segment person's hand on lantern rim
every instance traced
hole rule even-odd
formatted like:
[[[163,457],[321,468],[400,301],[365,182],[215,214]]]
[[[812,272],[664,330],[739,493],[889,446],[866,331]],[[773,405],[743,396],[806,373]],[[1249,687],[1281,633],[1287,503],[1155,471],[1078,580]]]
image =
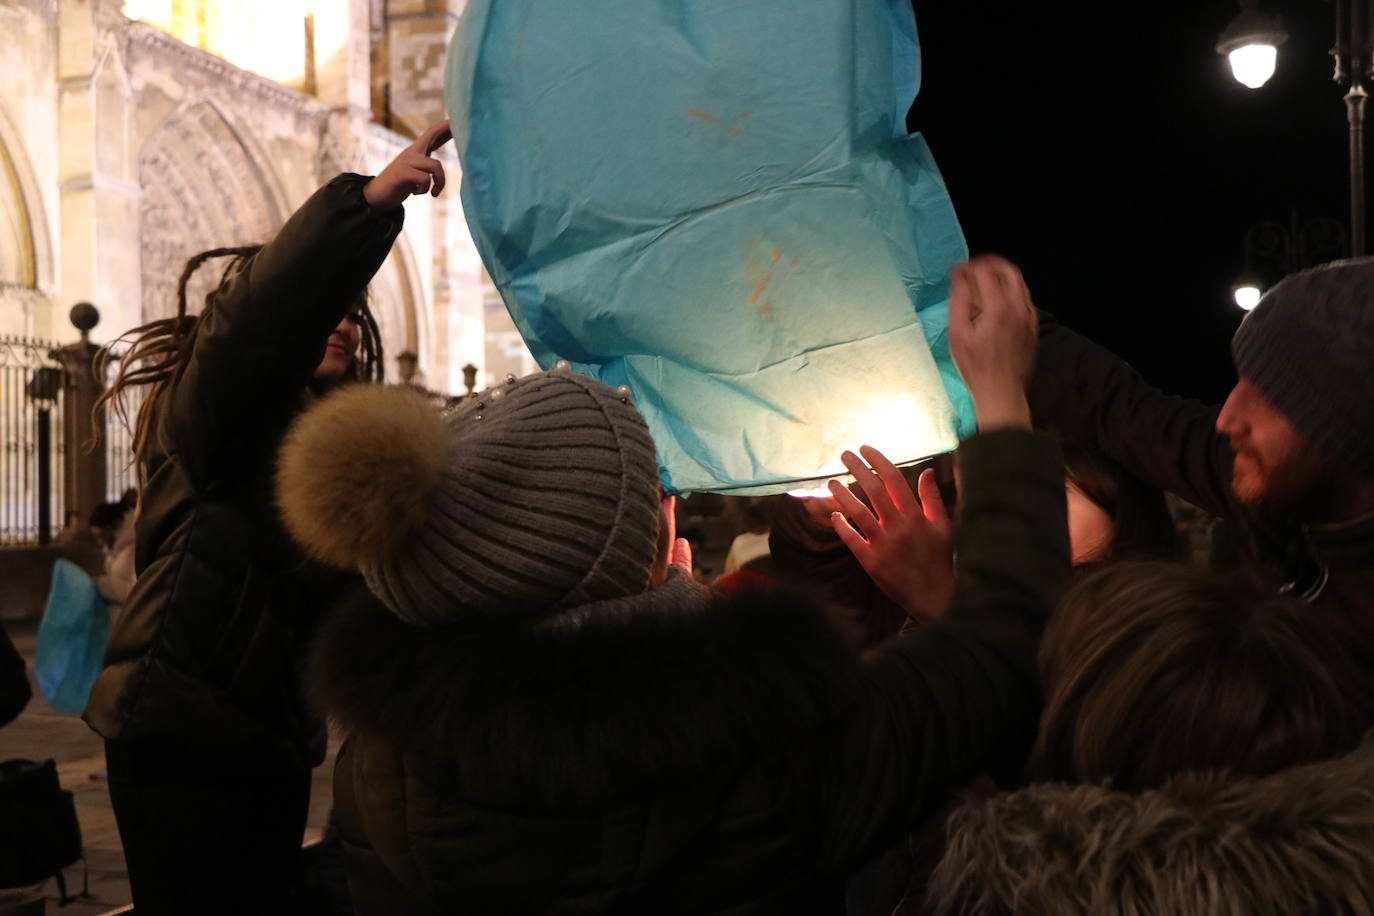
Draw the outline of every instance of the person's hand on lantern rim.
[[[881,590],[902,607],[913,620],[934,620],[943,615],[953,594],[954,580],[951,525],[932,469],[923,472],[918,481],[919,497],[912,490],[899,469],[878,450],[867,445],[860,449],[863,458],[847,451],[841,459],[868,497],[872,510],[839,481],[829,481],[830,491],[841,509],[830,516],[835,531]]]

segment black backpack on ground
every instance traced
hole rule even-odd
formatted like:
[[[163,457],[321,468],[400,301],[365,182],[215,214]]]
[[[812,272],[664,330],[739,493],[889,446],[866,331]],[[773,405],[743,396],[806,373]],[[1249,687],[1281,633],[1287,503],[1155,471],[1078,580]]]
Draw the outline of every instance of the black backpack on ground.
[[[63,903],[69,901],[62,869],[82,859],[82,841],[72,793],[61,788],[54,759],[37,762],[25,758],[0,762],[0,888],[22,887],[39,883],[50,877],[57,879]]]

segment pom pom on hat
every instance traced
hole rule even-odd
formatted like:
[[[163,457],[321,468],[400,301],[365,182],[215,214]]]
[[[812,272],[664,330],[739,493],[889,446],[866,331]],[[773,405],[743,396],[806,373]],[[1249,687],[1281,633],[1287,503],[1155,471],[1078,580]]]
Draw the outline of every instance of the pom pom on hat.
[[[374,562],[404,545],[414,531],[424,524],[434,490],[439,486],[447,463],[447,437],[440,411],[420,393],[408,388],[359,384],[345,387],[329,395],[301,415],[287,434],[280,453],[277,474],[277,502],[287,529],[312,557],[336,567],[353,568]]]
[[[511,620],[640,593],[646,587],[657,550],[659,503],[658,460],[645,420],[621,393],[564,365],[454,401],[442,411],[413,389],[363,385],[341,390],[310,407],[287,434],[278,463],[278,502],[287,527],[310,555],[334,565],[358,569],[375,595],[396,615],[412,625],[436,626],[497,615]]]

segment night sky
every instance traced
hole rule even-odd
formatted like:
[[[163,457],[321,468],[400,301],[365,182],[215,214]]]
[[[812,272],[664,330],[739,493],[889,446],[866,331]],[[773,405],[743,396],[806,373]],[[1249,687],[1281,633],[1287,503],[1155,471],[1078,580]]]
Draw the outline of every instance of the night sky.
[[[1218,35],[1238,10],[1233,1],[1065,4],[914,0],[923,58],[922,90],[909,116],[909,128],[924,132],[944,175],[972,252],[998,252],[1021,264],[1038,305],[1123,356],[1163,389],[1218,402],[1234,381],[1227,344],[1242,315],[1231,297],[1231,284],[1244,268],[1243,238],[1248,227],[1261,220],[1322,216],[1348,221],[1348,159],[1344,91],[1332,81],[1333,4],[1319,0],[1261,0],[1261,9],[1282,14],[1290,39],[1280,48],[1277,74],[1261,90],[1248,90],[1232,79],[1227,61],[1213,50]]]

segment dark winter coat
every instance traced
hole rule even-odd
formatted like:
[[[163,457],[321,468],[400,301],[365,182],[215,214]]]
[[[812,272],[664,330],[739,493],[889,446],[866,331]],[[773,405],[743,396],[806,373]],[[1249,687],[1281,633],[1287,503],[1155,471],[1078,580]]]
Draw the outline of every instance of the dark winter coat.
[[[334,327],[358,302],[401,227],[403,210],[375,213],[362,196],[364,177],[344,174],[320,189],[288,220],[276,237],[221,289],[202,323],[185,374],[159,399],[155,421],[167,448],[150,459],[136,530],[137,581],[116,622],[84,718],[105,738],[129,738],[191,731],[201,740],[282,752],[302,762],[323,757],[322,729],[302,700],[299,670],[304,639],[319,611],[360,586],[360,580],[308,564],[281,527],[273,502],[273,470],[280,439],[299,408]]]
[[[1182,914],[1189,916],[1360,916],[1374,912],[1374,743],[1341,758],[1292,768],[1266,777],[1234,780],[1218,774],[1184,774],[1157,791],[1130,794],[1090,785],[1040,784],[962,808],[952,819],[948,851],[932,882],[927,912],[936,916],[1108,916]]]
[[[680,576],[644,595],[565,611],[529,623],[449,630],[407,626],[374,602],[358,603],[326,624],[312,667],[311,683],[347,735],[335,772],[335,810],[350,859],[351,886],[359,915],[404,913],[788,914],[842,912],[843,879],[994,760],[1023,754],[1033,736],[1039,701],[1034,653],[1039,632],[1069,569],[1061,457],[1052,442],[1025,432],[1005,431],[969,440],[962,451],[965,491],[959,535],[960,578],[947,620],[908,633],[867,658],[859,658],[821,607],[785,592],[718,597]]]
[[[13,644],[2,625],[0,625],[0,726],[7,724],[19,716],[31,698],[32,690],[27,673],[25,661]]]
[[[1217,516],[1235,522],[1245,534],[1251,560],[1274,585],[1308,599],[1337,626],[1349,627],[1359,653],[1374,667],[1374,516],[1337,525],[1305,525],[1291,518],[1257,516],[1236,501],[1231,485],[1234,457],[1226,438],[1214,428],[1221,408],[1163,394],[1118,357],[1058,324],[1049,314],[1040,313],[1040,351],[1028,394],[1037,422],[1051,425],[1068,439],[1096,447],[1137,476]]]

